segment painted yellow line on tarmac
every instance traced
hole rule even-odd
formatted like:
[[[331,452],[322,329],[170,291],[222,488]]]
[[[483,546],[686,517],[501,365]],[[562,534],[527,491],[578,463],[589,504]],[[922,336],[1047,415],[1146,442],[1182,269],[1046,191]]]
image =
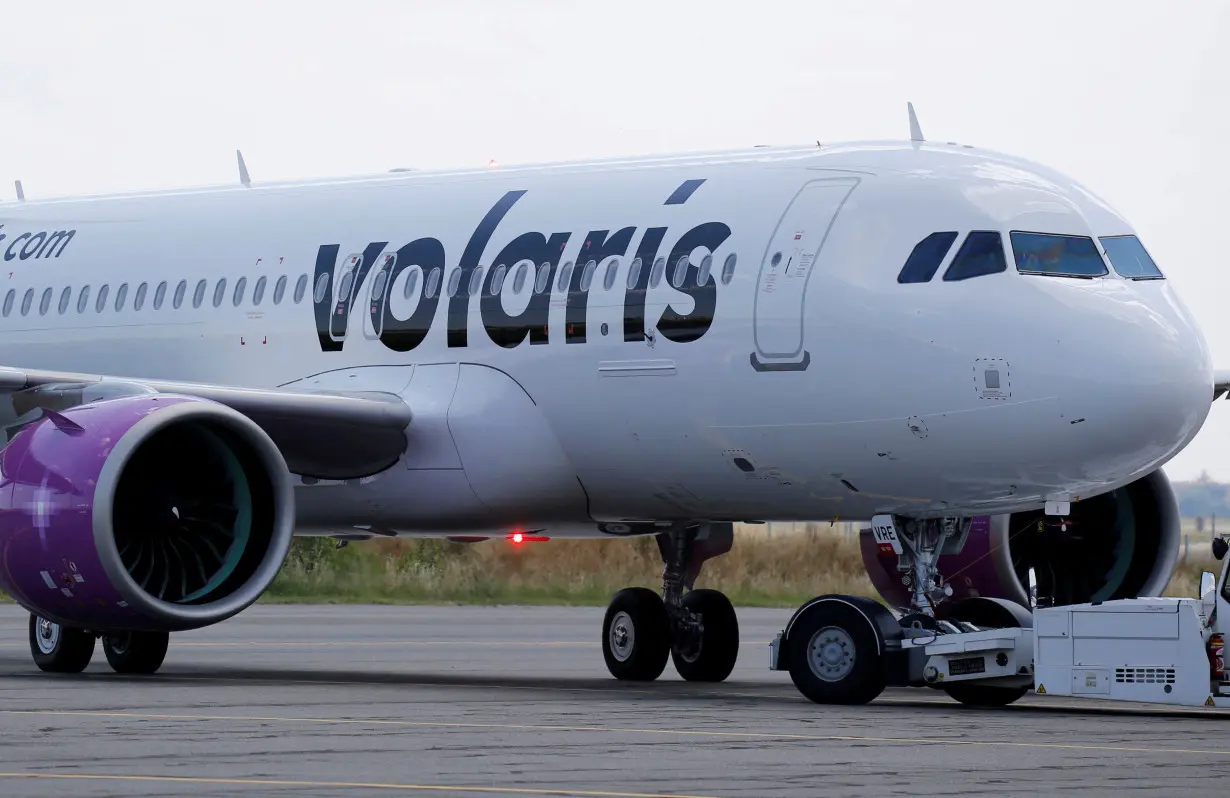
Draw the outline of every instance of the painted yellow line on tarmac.
[[[728,738],[815,742],[846,742],[898,744],[916,744],[1082,751],[1104,751],[1167,754],[1190,754],[1230,756],[1230,750],[1183,748],[1158,748],[1135,746],[907,737],[887,737],[856,735],[822,735],[732,730],[706,730],[539,724],[520,724],[399,720],[370,718],[337,718],[153,713],[76,710],[16,710],[0,709],[0,715],[21,715],[45,717],[78,717],[162,720],[245,722],[388,726],[407,728],[436,728],[499,731],[574,732],[591,732],[709,738]]]
[[[333,789],[410,791],[451,793],[551,796],[571,796],[579,798],[715,798],[713,796],[603,791],[561,788],[484,787],[474,786],[409,784],[373,782],[354,782],[242,778],[158,776],[127,774],[67,774],[39,772],[0,772],[0,779],[27,779],[146,782],[240,786],[328,788]]]

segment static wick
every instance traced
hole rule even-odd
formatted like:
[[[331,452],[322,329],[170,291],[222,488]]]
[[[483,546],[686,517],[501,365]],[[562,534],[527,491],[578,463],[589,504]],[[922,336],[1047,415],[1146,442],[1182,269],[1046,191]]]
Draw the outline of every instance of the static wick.
[[[21,180],[16,180],[15,185],[17,200],[24,202],[25,200],[25,196],[23,186]]]

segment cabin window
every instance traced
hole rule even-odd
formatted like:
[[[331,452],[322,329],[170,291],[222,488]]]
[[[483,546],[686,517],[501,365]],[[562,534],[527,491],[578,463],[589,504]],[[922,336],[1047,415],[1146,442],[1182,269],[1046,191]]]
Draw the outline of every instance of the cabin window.
[[[476,296],[481,293],[484,268],[483,266],[476,266],[474,270],[471,274],[470,280],[468,284],[468,296]]]
[[[54,288],[48,287],[44,291],[40,301],[39,311],[40,315],[46,315],[47,311],[49,310],[54,293]]]
[[[71,300],[71,295],[72,291],[71,287],[65,287],[61,293],[61,295],[58,306],[58,313],[62,315],[66,313]]]
[[[698,273],[697,282],[697,286],[704,286],[709,282],[711,273],[713,260],[711,255],[706,255],[702,260]]]
[[[501,293],[507,270],[505,265],[502,264],[497,266],[493,274],[491,284],[490,291],[492,295],[498,295]]]
[[[596,261],[592,260],[586,263],[581,275],[579,286],[580,291],[587,292],[591,285],[597,266]]]
[[[930,282],[955,241],[959,233],[953,231],[932,233],[916,244],[908,257],[897,278],[899,284]]]
[[[221,278],[216,285],[213,297],[213,307],[219,307],[224,297],[226,288],[227,281],[226,278]]]
[[[293,296],[293,300],[295,304],[299,304],[302,300],[306,291],[308,283],[308,278],[306,274],[302,274],[297,282]]]
[[[321,304],[325,302],[326,298],[326,293],[329,287],[329,273],[321,273],[317,279],[314,291],[314,304]]]
[[[1133,235],[1103,237],[1099,239],[1114,270],[1121,276],[1131,280],[1164,279],[1163,275],[1137,237]]]
[[[567,261],[561,271],[558,283],[558,291],[568,293],[571,289],[571,278],[573,270],[573,262]]]
[[[238,307],[242,303],[246,293],[247,277],[240,277],[236,284],[232,299],[233,306]]]
[[[107,283],[100,287],[95,304],[95,309],[97,313],[101,313],[106,306],[109,293],[109,286]]]
[[[123,282],[117,291],[116,299],[114,307],[115,311],[118,312],[122,310],[125,302],[128,291],[128,284]]]
[[[77,311],[79,314],[84,312],[88,304],[90,293],[90,285],[86,285],[81,288],[77,303]]]
[[[552,276],[552,264],[549,262],[544,262],[540,266],[536,278],[534,291],[540,295],[547,290]]]
[[[460,268],[451,271],[446,293],[450,297],[455,297],[460,285],[461,272]]]
[[[282,301],[288,280],[287,275],[281,275],[275,284],[273,296],[273,301],[276,306]]]
[[[603,283],[604,290],[611,290],[615,283],[619,266],[619,262],[618,258],[612,258],[607,267]]]
[[[429,299],[434,298],[438,292],[442,276],[442,268],[438,267],[432,269],[425,285],[425,297]]]
[[[639,257],[632,260],[626,282],[626,288],[629,290],[636,289],[642,268],[642,261]]]
[[[660,283],[664,274],[666,261],[664,257],[659,257],[654,263],[650,273],[649,288],[656,288]]]
[[[8,317],[12,310],[15,301],[16,293],[15,289],[10,289],[6,295],[3,306],[3,316]]]
[[[355,270],[347,270],[344,275],[341,281],[338,292],[338,300],[344,301],[349,299],[355,276]]]
[[[1010,237],[1018,273],[1083,278],[1090,278],[1107,275],[1109,271],[1091,237],[1012,231]]]
[[[523,262],[519,264],[514,275],[513,286],[513,294],[519,294],[523,291],[531,264],[527,262]]]
[[[265,276],[261,276],[254,285],[253,298],[252,296],[253,306],[259,306],[262,302],[267,283],[267,279]]]
[[[372,301],[380,301],[383,297],[388,277],[389,270],[382,268],[377,274],[373,284],[371,295]]]
[[[29,288],[23,297],[21,309],[21,314],[24,316],[28,314],[34,298],[34,289]]]
[[[681,289],[684,284],[688,269],[690,264],[688,256],[683,256],[678,259],[673,275],[671,277],[671,285],[677,289]]]
[[[943,276],[943,281],[957,281],[1006,271],[1006,262],[1000,233],[995,231],[972,231],[962,244],[956,255]]]
[[[177,286],[173,299],[173,305],[174,309],[180,308],[184,299],[186,292],[187,283],[185,280],[181,280]]]
[[[134,299],[134,310],[140,311],[143,307],[148,288],[147,283],[143,282],[138,287]]]
[[[160,309],[165,299],[165,296],[168,285],[166,281],[161,281],[156,289],[153,304],[153,309],[156,311]]]
[[[193,308],[199,308],[203,301],[207,287],[207,280],[201,279],[198,283],[194,291],[193,300]]]
[[[732,280],[737,261],[737,257],[735,253],[731,253],[726,259],[722,270],[721,281],[723,285],[728,285]]]
[[[406,271],[406,277],[403,290],[404,298],[409,300],[418,290],[418,283],[421,272],[421,268],[416,266],[410,266]]]

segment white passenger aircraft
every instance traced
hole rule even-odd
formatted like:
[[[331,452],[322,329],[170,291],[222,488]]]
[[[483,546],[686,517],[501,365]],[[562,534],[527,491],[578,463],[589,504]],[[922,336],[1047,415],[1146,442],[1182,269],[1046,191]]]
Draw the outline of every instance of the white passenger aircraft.
[[[732,671],[739,642],[734,610],[720,592],[691,589],[702,562],[731,548],[733,522],[887,516],[918,548],[925,588],[1021,599],[1023,565],[1039,566],[1072,600],[1155,591],[1173,568],[1178,514],[1161,467],[1198,434],[1218,386],[1203,335],[1124,218],[1071,179],[1019,158],[924,140],[911,110],[911,140],[788,147],[263,185],[244,178],[237,186],[7,203],[0,207],[0,374],[6,435],[0,458],[0,586],[30,611],[30,650],[41,669],[75,673],[88,665],[98,637],[115,671],[147,674],[161,667],[170,633],[220,622],[255,602],[276,576],[294,533],[445,538],[657,536],[665,565],[663,594],[627,589],[613,599],[601,633],[605,659],[616,678],[656,679],[670,656],[685,679],[720,681]],[[936,557],[992,549],[977,580],[970,562],[944,587]],[[885,593],[901,588],[899,563],[882,564],[873,542],[867,565]],[[1084,541],[1087,557],[1048,557],[1064,541]]]

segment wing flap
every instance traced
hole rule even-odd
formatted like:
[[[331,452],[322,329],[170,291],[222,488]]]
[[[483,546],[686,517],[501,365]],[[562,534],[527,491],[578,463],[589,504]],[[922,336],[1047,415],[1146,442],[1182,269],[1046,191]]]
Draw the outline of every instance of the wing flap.
[[[355,479],[378,473],[393,465],[407,449],[405,430],[413,417],[410,408],[398,395],[385,392],[355,392],[241,388],[209,384],[128,378],[0,367],[0,395],[59,386],[68,396],[68,406],[103,397],[107,389],[180,394],[218,402],[245,414],[269,434],[281,451],[292,473],[322,479]],[[43,404],[33,397],[31,404]]]

